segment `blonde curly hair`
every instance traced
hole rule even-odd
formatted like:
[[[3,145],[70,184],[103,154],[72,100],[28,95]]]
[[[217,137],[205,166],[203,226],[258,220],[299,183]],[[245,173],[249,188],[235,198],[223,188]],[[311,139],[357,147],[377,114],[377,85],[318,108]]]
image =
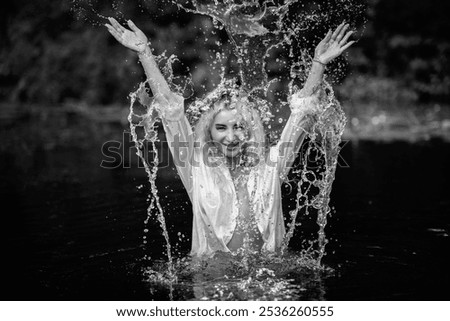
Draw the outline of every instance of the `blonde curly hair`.
[[[205,98],[204,103],[209,105],[200,117],[194,127],[194,131],[196,139],[202,146],[213,141],[211,134],[212,125],[216,116],[223,110],[236,110],[240,121],[246,133],[247,142],[244,142],[244,149],[242,154],[244,163],[248,166],[255,166],[265,155],[266,148],[264,128],[262,122],[255,104],[249,96],[235,88],[227,88],[229,89],[220,88],[220,92],[214,91]],[[249,159],[250,155],[252,159]]]

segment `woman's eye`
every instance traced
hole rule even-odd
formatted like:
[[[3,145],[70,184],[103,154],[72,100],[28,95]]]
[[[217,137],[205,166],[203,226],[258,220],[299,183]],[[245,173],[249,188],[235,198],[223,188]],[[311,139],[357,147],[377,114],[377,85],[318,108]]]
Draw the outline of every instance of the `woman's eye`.
[[[225,130],[227,128],[224,126],[216,126],[216,130],[221,131]]]

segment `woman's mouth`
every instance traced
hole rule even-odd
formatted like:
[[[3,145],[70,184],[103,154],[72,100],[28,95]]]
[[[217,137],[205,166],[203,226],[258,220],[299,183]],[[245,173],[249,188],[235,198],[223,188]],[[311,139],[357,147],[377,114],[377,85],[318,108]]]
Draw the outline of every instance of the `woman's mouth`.
[[[228,144],[226,147],[227,149],[231,151],[232,150],[237,149],[235,148],[239,147],[239,143],[231,143],[233,144]]]

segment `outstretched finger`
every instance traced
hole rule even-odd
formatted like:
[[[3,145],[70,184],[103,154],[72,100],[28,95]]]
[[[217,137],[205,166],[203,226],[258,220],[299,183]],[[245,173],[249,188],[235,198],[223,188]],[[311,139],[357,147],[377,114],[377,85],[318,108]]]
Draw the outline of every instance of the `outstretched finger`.
[[[345,23],[346,22],[342,22],[335,30],[332,35],[331,39],[336,40],[336,38],[340,32],[343,27],[344,27]]]
[[[121,35],[120,33],[116,31],[116,29],[111,26],[112,25],[106,24],[105,25],[110,33],[116,40],[121,41]]]
[[[341,52],[345,51],[346,49],[350,47],[350,46],[356,42],[357,41],[351,41],[349,42],[345,45],[346,46],[341,47]]]
[[[355,31],[349,31],[345,36],[339,43],[340,46],[341,44],[341,46],[345,44],[349,38],[354,32]]]
[[[321,42],[324,43],[328,42],[331,38],[332,34],[331,28],[327,33],[326,35]]]
[[[135,32],[137,32],[141,30],[135,25],[133,21],[129,20],[128,19],[127,23],[131,30]]]
[[[113,27],[115,28],[117,32],[122,33],[126,31],[126,29],[118,22],[114,18],[110,17],[108,19]]]
[[[105,24],[106,28],[108,28],[109,33],[115,38],[116,38],[117,41],[122,42],[122,38],[121,34],[116,31],[116,29],[115,29],[111,26],[107,24]]]
[[[349,24],[345,24],[341,30],[340,31],[336,38],[336,41],[340,42],[344,36],[346,31],[349,27]]]

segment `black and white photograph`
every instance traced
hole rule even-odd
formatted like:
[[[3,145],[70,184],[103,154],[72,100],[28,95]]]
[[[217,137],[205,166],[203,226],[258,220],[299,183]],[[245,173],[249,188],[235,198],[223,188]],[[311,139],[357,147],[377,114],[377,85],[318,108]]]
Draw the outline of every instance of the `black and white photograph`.
[[[442,0],[68,0],[14,0],[0,3],[0,191],[2,202],[2,301],[249,301],[289,301],[294,316],[333,316],[325,301],[450,301],[450,237],[450,9],[450,2]],[[319,301],[317,310],[295,308],[298,301]],[[254,316],[276,316],[276,310],[259,308]]]

